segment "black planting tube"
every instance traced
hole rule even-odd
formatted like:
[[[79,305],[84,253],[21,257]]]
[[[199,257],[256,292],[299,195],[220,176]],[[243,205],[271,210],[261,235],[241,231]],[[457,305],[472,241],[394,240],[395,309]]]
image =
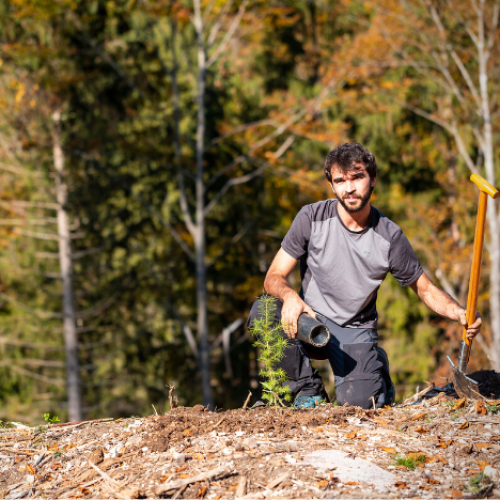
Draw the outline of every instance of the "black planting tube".
[[[297,338],[302,341],[310,344],[316,347],[322,347],[326,345],[330,338],[330,331],[326,326],[315,319],[307,313],[302,313],[299,317],[297,323]]]

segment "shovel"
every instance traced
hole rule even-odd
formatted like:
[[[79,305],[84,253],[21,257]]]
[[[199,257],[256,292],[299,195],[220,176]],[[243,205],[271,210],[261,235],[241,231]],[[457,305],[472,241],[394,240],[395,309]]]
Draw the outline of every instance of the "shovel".
[[[484,237],[484,230],[486,215],[487,199],[488,195],[495,199],[499,197],[499,191],[479,175],[473,174],[469,179],[480,189],[478,211],[473,249],[473,253],[469,286],[466,315],[467,325],[474,323],[476,317],[479,282],[481,269]],[[472,400],[484,399],[479,392],[478,387],[478,383],[466,375],[466,371],[469,360],[472,341],[467,338],[467,326],[463,327],[463,335],[461,340],[457,367],[448,356],[451,367],[451,372],[455,390],[460,397],[466,397]]]

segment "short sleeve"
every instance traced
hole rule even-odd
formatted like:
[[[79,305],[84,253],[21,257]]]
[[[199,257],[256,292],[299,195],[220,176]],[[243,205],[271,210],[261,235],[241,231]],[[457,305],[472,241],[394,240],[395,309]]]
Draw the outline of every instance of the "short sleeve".
[[[297,260],[307,253],[308,246],[311,235],[311,228],[312,224],[311,219],[311,207],[308,205],[301,209],[295,218],[290,228],[282,242],[281,246],[285,252]]]
[[[399,230],[392,239],[389,254],[389,269],[401,286],[407,286],[413,283],[422,275],[423,271],[418,258],[415,253],[410,243],[402,230]]]

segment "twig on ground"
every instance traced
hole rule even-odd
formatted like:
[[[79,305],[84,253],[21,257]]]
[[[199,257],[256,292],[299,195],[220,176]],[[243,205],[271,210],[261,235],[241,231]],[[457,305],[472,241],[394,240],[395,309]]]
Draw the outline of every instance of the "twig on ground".
[[[250,399],[252,395],[251,391],[249,391],[249,393],[246,399],[242,408],[244,409],[242,410],[246,410],[248,405],[250,401]]]
[[[99,474],[104,479],[105,483],[110,490],[120,498],[126,500],[126,497],[122,495],[112,487],[110,483],[111,483],[122,490],[122,486],[111,478],[109,475],[104,472],[99,468],[93,464],[92,464],[90,460],[87,460],[88,464],[99,473]]]
[[[208,479],[214,478],[220,475],[227,473],[229,470],[229,465],[224,465],[212,470],[204,472],[195,476],[180,480],[167,484],[160,486],[156,489],[156,495],[161,495],[165,493],[170,490],[179,488],[189,484],[202,481]]]
[[[176,387],[170,384],[168,385],[169,389],[169,400],[171,409],[177,408],[178,406],[178,402],[177,398],[174,394],[175,388]]]
[[[0,452],[6,452],[23,455],[32,456],[36,454],[36,453],[27,452],[19,450],[13,449],[4,448],[0,448]]]

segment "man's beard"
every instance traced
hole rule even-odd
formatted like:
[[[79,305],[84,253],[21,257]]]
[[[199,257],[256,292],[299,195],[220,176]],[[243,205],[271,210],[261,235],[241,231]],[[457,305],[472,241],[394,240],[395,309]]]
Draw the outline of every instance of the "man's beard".
[[[373,191],[372,187],[369,192],[363,197],[358,197],[358,199],[362,201],[361,202],[356,208],[352,208],[347,205],[343,199],[337,196],[338,199],[341,204],[345,210],[349,213],[356,213],[361,211],[367,204],[370,200],[371,195]]]

